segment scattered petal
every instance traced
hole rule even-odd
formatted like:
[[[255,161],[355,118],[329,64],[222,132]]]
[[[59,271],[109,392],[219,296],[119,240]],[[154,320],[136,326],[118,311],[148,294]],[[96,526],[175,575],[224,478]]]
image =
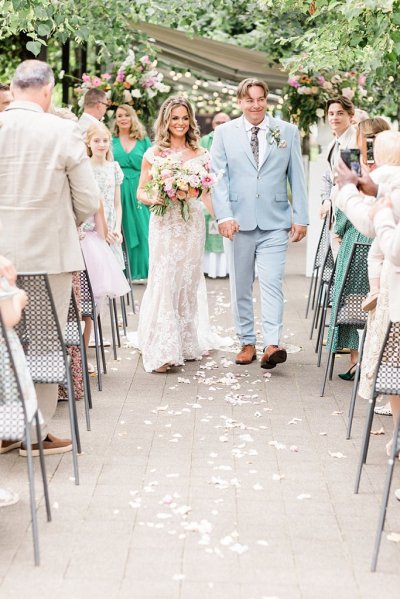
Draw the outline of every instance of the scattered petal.
[[[341,452],[334,452],[328,451],[329,455],[334,458],[342,459],[348,457],[345,455]]]
[[[299,500],[311,499],[312,496],[310,494],[304,493],[297,496],[298,501]]]
[[[384,435],[385,433],[385,431],[383,427],[379,428],[381,429],[376,430],[372,430],[370,434],[373,435]]]
[[[393,532],[389,534],[388,533],[387,538],[388,540],[396,543],[400,543],[400,533],[395,533]]]

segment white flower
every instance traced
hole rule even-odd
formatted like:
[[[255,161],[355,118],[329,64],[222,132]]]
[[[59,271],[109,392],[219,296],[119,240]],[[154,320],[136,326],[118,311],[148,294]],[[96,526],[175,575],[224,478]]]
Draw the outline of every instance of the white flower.
[[[133,89],[131,92],[131,96],[134,98],[140,98],[142,95],[140,90],[138,89]]]
[[[323,118],[325,114],[324,110],[322,108],[318,108],[316,111],[316,116],[319,118]]]
[[[63,79],[63,78],[65,74],[65,70],[61,70],[59,73],[59,78],[60,80]]]
[[[146,92],[149,98],[150,99],[156,96],[157,95],[157,91],[153,89],[147,87]]]

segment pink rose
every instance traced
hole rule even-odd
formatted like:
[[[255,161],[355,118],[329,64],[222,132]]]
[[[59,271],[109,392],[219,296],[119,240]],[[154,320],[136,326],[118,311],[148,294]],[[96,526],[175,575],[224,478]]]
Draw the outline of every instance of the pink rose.
[[[95,87],[97,87],[101,85],[102,84],[102,80],[99,77],[95,76],[92,80],[92,85]]]
[[[181,200],[185,200],[187,196],[186,192],[181,190],[178,190],[176,194],[177,199]]]
[[[298,81],[295,77],[290,77],[288,80],[288,85],[292,86],[290,87],[298,88],[300,85]]]
[[[140,61],[143,65],[147,64],[146,65],[152,64],[151,63],[150,59],[148,55],[144,55],[140,60]]]
[[[83,82],[87,83],[91,83],[91,77],[89,75],[85,74],[83,74],[82,77]]]
[[[173,178],[169,178],[164,180],[164,188],[167,193],[173,189],[173,182],[174,184]]]
[[[211,187],[213,183],[213,179],[211,175],[209,174],[202,176],[201,182],[204,187]]]
[[[358,84],[361,86],[365,85],[366,81],[366,76],[364,75],[360,75],[358,78]]]
[[[101,76],[102,79],[108,81],[110,78],[111,80],[111,75],[108,73],[103,73]]]
[[[170,178],[172,175],[172,171],[169,169],[163,169],[161,172],[161,177],[164,179]]]
[[[125,74],[124,71],[120,70],[119,70],[116,77],[116,82],[123,82],[125,78]]]
[[[172,189],[165,192],[167,193],[167,194],[170,199],[174,201],[176,198],[174,191]]]
[[[342,91],[342,95],[350,100],[354,97],[354,93],[356,93],[349,87],[345,87],[347,88],[342,88],[341,93]]]

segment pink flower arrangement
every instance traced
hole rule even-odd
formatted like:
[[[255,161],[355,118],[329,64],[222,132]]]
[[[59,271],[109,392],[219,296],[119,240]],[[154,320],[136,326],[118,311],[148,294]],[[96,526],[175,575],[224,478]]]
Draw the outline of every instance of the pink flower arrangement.
[[[220,175],[215,175],[207,170],[206,165],[194,160],[183,162],[177,153],[168,152],[161,156],[156,157],[151,169],[152,181],[146,185],[146,190],[150,197],[156,196],[162,200],[162,204],[152,205],[150,210],[158,216],[162,216],[171,208],[176,207],[180,208],[182,218],[186,221],[190,218],[190,201],[198,197],[204,192],[208,192],[215,183],[219,179]]]

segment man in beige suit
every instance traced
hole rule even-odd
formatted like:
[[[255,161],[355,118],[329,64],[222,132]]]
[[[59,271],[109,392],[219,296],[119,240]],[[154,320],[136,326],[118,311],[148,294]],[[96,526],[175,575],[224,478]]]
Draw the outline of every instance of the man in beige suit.
[[[54,75],[48,64],[35,60],[29,60],[20,64],[16,71],[11,84],[14,100],[0,116],[0,219],[3,229],[0,239],[0,254],[9,259],[20,272],[48,272],[61,329],[64,330],[71,293],[72,272],[82,270],[84,266],[76,227],[98,210],[100,193],[93,176],[80,131],[76,123],[47,113],[50,106],[54,84]],[[54,414],[57,403],[57,390],[55,385],[37,385],[38,402],[45,422],[43,433],[46,453],[61,453],[71,449],[71,440],[59,439],[48,432],[47,426]],[[26,456],[26,449],[22,448],[19,453]]]

